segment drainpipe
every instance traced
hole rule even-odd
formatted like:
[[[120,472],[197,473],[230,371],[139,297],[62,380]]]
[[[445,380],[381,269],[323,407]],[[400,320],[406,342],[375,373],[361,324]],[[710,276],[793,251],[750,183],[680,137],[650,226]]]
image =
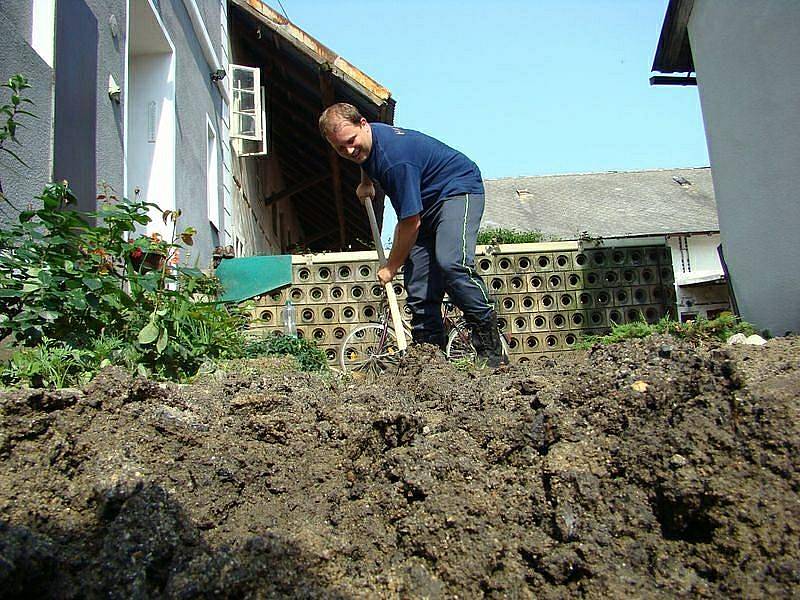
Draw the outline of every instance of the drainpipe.
[[[212,72],[222,69],[223,71],[228,72],[226,66],[221,64],[214,50],[214,48],[198,7],[195,0],[183,0],[193,26],[193,28],[203,51],[204,56]],[[227,88],[223,80],[215,81],[223,99],[228,106],[231,103]]]

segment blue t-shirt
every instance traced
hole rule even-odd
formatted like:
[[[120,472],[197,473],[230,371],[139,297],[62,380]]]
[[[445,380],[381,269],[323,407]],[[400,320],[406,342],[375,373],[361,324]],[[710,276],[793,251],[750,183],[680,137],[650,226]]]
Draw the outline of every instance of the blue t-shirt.
[[[370,154],[361,167],[372,180],[378,182],[390,198],[399,220],[421,213],[448,197],[469,193],[484,194],[481,174],[476,164],[460,152],[425,134],[380,123],[371,123],[372,135],[372,148]]]

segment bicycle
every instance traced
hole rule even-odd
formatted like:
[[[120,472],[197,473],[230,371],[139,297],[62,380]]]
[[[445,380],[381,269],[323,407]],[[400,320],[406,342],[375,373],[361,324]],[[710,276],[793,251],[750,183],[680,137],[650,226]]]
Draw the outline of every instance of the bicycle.
[[[401,356],[395,332],[391,325],[391,320],[388,303],[384,294],[381,300],[378,321],[357,326],[345,337],[339,351],[339,364],[344,372],[372,379],[396,366]],[[443,321],[447,338],[445,354],[449,361],[475,360],[476,354],[471,339],[471,331],[460,312],[447,297],[443,302]],[[504,354],[508,357],[508,347],[505,337],[501,331],[501,339]],[[407,338],[411,337],[411,330],[404,321],[403,325]]]

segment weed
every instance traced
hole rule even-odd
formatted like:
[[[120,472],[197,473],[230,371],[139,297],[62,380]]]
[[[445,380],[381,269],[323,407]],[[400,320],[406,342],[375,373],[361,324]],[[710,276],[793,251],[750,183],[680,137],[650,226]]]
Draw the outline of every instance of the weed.
[[[30,348],[20,348],[13,353],[8,367],[3,375],[6,384],[22,384],[35,387],[59,388],[84,383],[89,380],[89,375],[85,369],[85,363],[89,353],[84,350],[72,348],[62,343],[45,337],[38,346]]]
[[[474,358],[470,356],[465,356],[454,360],[450,362],[456,370],[463,372],[469,372],[475,369],[476,367]]]
[[[642,320],[624,324],[614,325],[609,334],[597,336],[585,336],[577,346],[581,348],[588,348],[596,344],[610,344],[617,343],[630,339],[637,339],[647,337],[654,334],[669,334],[681,339],[692,341],[725,341],[736,333],[743,333],[749,335],[755,333],[755,327],[726,311],[711,321],[701,317],[695,320],[684,323],[678,322],[665,317],[656,323],[649,324]]]

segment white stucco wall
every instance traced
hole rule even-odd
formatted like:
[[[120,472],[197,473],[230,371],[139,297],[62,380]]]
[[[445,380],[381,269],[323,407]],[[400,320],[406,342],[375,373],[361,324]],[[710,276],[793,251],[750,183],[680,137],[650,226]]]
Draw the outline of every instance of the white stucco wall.
[[[796,275],[800,260],[800,244],[797,239],[800,222],[800,29],[800,2],[792,0],[695,0],[689,29],[707,138],[724,252],[739,309],[744,319],[776,335],[800,331],[800,278]]]

